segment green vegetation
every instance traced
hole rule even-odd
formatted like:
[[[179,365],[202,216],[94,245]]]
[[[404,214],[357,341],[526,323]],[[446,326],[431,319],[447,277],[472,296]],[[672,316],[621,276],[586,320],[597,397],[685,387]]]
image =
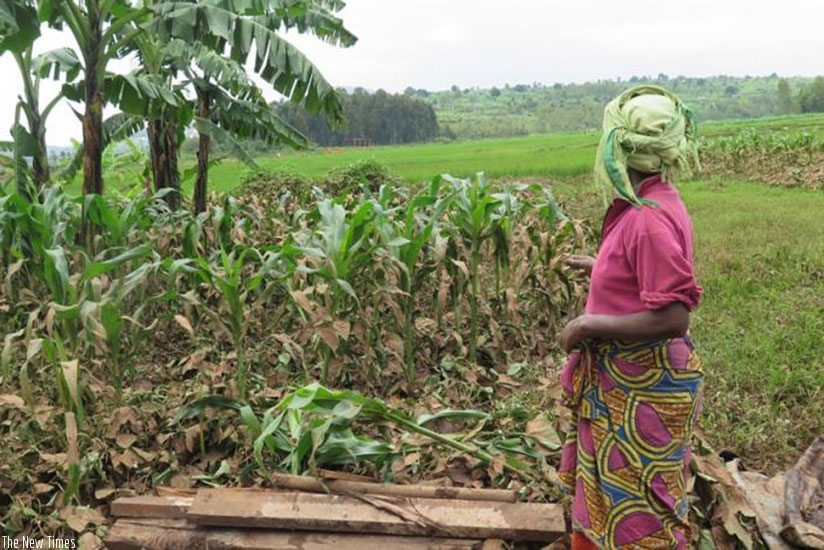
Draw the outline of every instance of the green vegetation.
[[[551,133],[574,132],[600,128],[604,104],[629,86],[646,83],[664,86],[676,93],[697,113],[699,122],[733,119],[751,119],[801,111],[796,106],[805,98],[812,79],[804,78],[781,79],[776,74],[765,77],[743,77],[717,76],[705,78],[674,77],[661,74],[656,77],[635,76],[627,80],[609,80],[572,84],[518,84],[489,89],[461,89],[455,86],[448,90],[434,92],[409,88],[404,93],[431,102],[436,111],[442,134],[465,139]],[[783,81],[786,87],[782,106],[782,95],[778,84]]]
[[[488,177],[507,177],[548,176],[561,177],[582,175],[590,172],[599,136],[592,134],[535,136],[519,138],[424,144],[399,147],[380,147],[356,149],[321,149],[314,152],[283,154],[280,158],[267,157],[258,159],[258,164],[265,169],[283,168],[291,170],[308,177],[319,177],[334,168],[366,160],[376,161],[410,182],[421,182],[431,179],[433,174],[448,173],[461,177],[472,176],[481,165]],[[214,167],[215,190],[228,191],[236,187],[243,169],[237,162],[228,160]]]
[[[682,192],[693,219],[696,236],[696,259],[699,279],[706,293],[703,302],[693,318],[693,331],[707,375],[704,426],[715,446],[738,453],[749,467],[774,472],[791,464],[814,437],[824,432],[824,371],[821,367],[824,349],[824,226],[820,222],[824,204],[824,195],[814,192],[715,180],[682,185]]]
[[[772,185],[818,189],[824,188],[824,134],[820,125],[821,115],[805,117],[801,116],[776,119],[746,128],[736,124],[725,125],[726,132],[717,132],[711,137],[705,137],[702,142],[702,162],[706,172],[716,176],[748,181],[756,181]]]
[[[325,117],[318,115],[311,115],[299,106],[288,103],[282,103],[274,106],[281,117],[309,138],[315,145],[326,146],[396,145],[409,143],[433,141],[438,135],[438,124],[435,113],[431,105],[419,99],[399,94],[388,94],[381,90],[371,95],[364,90],[358,88],[351,94],[341,92],[340,97],[346,120],[344,124],[331,128]]]
[[[808,133],[824,138],[824,113],[812,113],[810,114],[799,114],[760,118],[753,120],[727,120],[700,125],[700,134],[705,137],[729,136],[737,134],[744,130],[762,131],[776,133],[784,136],[795,133]]]
[[[256,161],[262,171],[291,172],[304,179],[321,178],[331,170],[366,162],[376,162],[410,183],[427,182],[434,174],[448,173],[461,177],[470,177],[480,165],[489,178],[537,178],[560,179],[580,176],[585,179],[591,171],[599,134],[593,133],[547,135],[396,146],[357,148],[319,148],[312,151],[286,152],[258,157]],[[707,173],[765,181],[778,181],[786,185],[799,185],[800,181],[819,181],[815,173],[792,173],[793,168],[808,166],[813,169],[818,163],[809,161],[807,153],[824,139],[824,114],[773,117],[751,121],[728,121],[704,124],[698,129],[703,137],[702,152]],[[130,154],[121,158],[110,153],[108,159],[110,186],[123,192],[145,186],[144,163],[139,152],[133,149]],[[243,179],[255,173],[236,160],[224,157],[210,168],[215,192],[234,192]],[[191,175],[182,181],[184,192],[192,187],[192,167],[196,162],[191,156],[182,156],[181,167]],[[753,161],[755,157],[764,159],[764,152],[778,152],[779,156],[766,159],[774,168]],[[79,193],[79,184],[76,180],[67,187],[70,193]],[[797,160],[805,161],[801,165],[791,166]],[[733,151],[737,160],[728,157]]]
[[[81,206],[57,186],[46,186],[31,203],[9,189],[0,190],[0,322],[5,329],[0,364],[0,431],[0,472],[8,485],[0,489],[0,529],[11,534],[26,529],[52,533],[66,529],[59,512],[67,506],[102,503],[110,494],[97,491],[111,486],[143,492],[156,485],[206,483],[259,483],[278,468],[304,474],[319,466],[346,467],[387,480],[432,478],[448,466],[492,485],[521,484],[526,498],[558,498],[544,471],[555,464],[560,439],[552,423],[554,375],[545,371],[562,360],[553,336],[566,318],[580,307],[584,287],[558,259],[586,247],[592,231],[564,218],[548,187],[486,184],[480,179],[437,178],[416,193],[369,163],[355,170],[333,171],[336,196],[269,174],[266,188],[247,181],[244,197],[222,197],[205,215],[173,210],[157,195],[126,200],[92,196]],[[76,240],[83,212],[101,229],[92,243]],[[316,381],[358,391],[325,390]]]
[[[20,16],[0,18],[0,53],[12,52],[29,83],[18,117],[0,187],[0,438],[0,531],[33,535],[68,533],[73,505],[103,506],[119,488],[145,492],[153,487],[265,483],[271,470],[310,473],[320,466],[342,468],[388,481],[415,481],[447,476],[454,482],[516,487],[525,499],[559,499],[553,476],[560,448],[557,373],[564,356],[557,347],[557,331],[581,309],[587,283],[563,264],[565,254],[596,251],[603,199],[586,184],[599,135],[556,133],[598,127],[603,103],[628,83],[508,87],[495,91],[406,92],[428,100],[439,114],[443,136],[543,135],[398,147],[319,150],[254,159],[236,138],[302,145],[306,142],[269,109],[243,69],[252,51],[265,52],[254,65],[265,82],[305,108],[338,119],[342,113],[338,94],[309,61],[276,34],[291,27],[344,47],[355,40],[334,14],[344,5],[339,1],[241,2],[230,0],[149,2],[0,0],[2,11]],[[744,134],[737,122],[704,125],[711,174],[728,177],[682,185],[695,221],[699,275],[708,293],[692,325],[708,371],[706,424],[714,444],[741,452],[749,464],[771,470],[786,466],[822,427],[821,328],[824,238],[817,222],[824,198],[808,190],[732,183],[771,158],[790,170],[819,164],[824,117],[785,116],[757,122]],[[709,119],[790,112],[803,80],[778,85],[777,78],[657,78]],[[61,92],[84,104],[84,142],[67,173],[83,165],[83,175],[55,185],[42,164],[42,121],[34,68],[67,81]],[[30,50],[41,26],[64,27],[78,50],[50,52],[35,66]],[[120,157],[106,147],[148,124],[149,155],[136,146]],[[140,56],[143,68],[127,75],[108,73],[109,62],[129,52]],[[183,130],[191,124],[199,132],[197,157],[180,157]],[[815,172],[793,171],[794,181],[815,188]],[[255,171],[233,161],[213,162],[212,153],[232,152]],[[192,202],[174,200],[180,185],[196,188]],[[104,99],[124,111],[103,122]],[[788,186],[787,180],[762,169],[769,182]],[[121,192],[102,196],[104,172],[108,186]],[[207,197],[208,178],[213,190],[232,193]]]
[[[83,104],[82,145],[59,179],[70,180],[82,165],[83,195],[103,195],[103,150],[146,128],[149,139],[150,163],[141,168],[155,191],[161,192],[172,211],[180,208],[178,157],[187,127],[195,127],[199,137],[193,204],[196,212],[205,212],[211,142],[218,142],[251,167],[258,167],[237,138],[298,147],[307,145],[306,139],[271,110],[258,86],[250,78],[246,66],[277,93],[313,113],[322,113],[337,123],[343,118],[338,93],[309,60],[278,34],[291,29],[312,35],[331,44],[344,47],[353,45],[357,40],[334,14],[343,8],[343,2],[292,1],[287,5],[278,0],[236,3],[232,0],[196,2],[190,0],[133,2],[125,0],[52,1],[2,0],[0,7],[0,55],[12,54],[22,74],[25,91],[17,105],[12,143],[0,142],[0,150],[13,153],[16,191],[25,197],[51,181],[45,146],[45,120],[54,105],[63,98]],[[62,32],[69,46],[31,58],[43,26]],[[50,76],[64,82],[60,95],[40,110],[39,80]],[[110,71],[111,61],[136,56],[141,67],[126,74]],[[90,223],[85,208],[79,240],[92,239],[99,226]],[[103,121],[103,110],[109,103],[121,111]],[[27,157],[34,158],[30,168]]]
[[[571,177],[589,174],[599,135],[590,134],[534,136],[514,138],[361,148],[325,148],[302,152],[283,152],[257,158],[256,163],[260,170],[290,172],[304,178],[321,178],[331,171],[365,162],[376,162],[410,183],[418,183],[430,180],[434,174],[449,173],[459,177],[471,177],[481,165],[487,176],[492,178]],[[211,189],[216,192],[233,192],[244,178],[255,172],[234,159],[222,158],[210,167]],[[111,171],[111,186],[124,193],[136,187],[141,189],[145,184],[143,164],[138,157],[132,156],[129,163],[111,155],[110,166],[118,165]],[[183,156],[180,161],[182,170],[191,174],[181,182],[184,192],[192,187],[191,168],[196,161],[190,156]],[[66,185],[70,194],[79,192],[79,185],[76,180]]]
[[[257,160],[261,168],[289,170],[308,178],[317,178],[336,167],[350,165],[367,160],[376,161],[409,182],[416,183],[428,180],[433,174],[448,173],[463,177],[471,176],[478,166],[482,166],[486,175],[492,178],[522,178],[535,177],[555,179],[588,175],[591,171],[599,135],[594,132],[581,134],[558,134],[424,144],[396,147],[346,148],[323,148],[311,152],[285,153],[277,157],[268,156]],[[759,142],[779,142],[787,144],[786,151],[805,153],[790,142],[814,144],[821,141],[803,137],[805,133],[824,139],[824,114],[774,117],[752,121],[728,121],[703,124],[699,133],[707,138],[733,137],[736,141],[743,130],[748,129],[747,135],[757,134]],[[240,181],[244,168],[235,161],[228,159],[213,167],[216,191],[232,191]],[[718,142],[705,140],[705,148],[718,147]]]

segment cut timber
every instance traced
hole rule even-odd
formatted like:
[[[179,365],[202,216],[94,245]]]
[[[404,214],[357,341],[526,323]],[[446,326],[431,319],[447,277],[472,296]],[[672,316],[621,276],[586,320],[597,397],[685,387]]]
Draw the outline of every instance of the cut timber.
[[[181,519],[119,519],[115,523],[105,541],[106,547],[112,550],[138,550],[144,548],[155,550],[187,550],[191,548],[254,550],[454,550],[469,550],[481,542],[477,540],[441,539],[422,537],[408,537],[322,533],[270,532],[256,530],[199,528]]]
[[[230,489],[200,490],[187,514],[189,521],[203,525],[241,527],[253,527],[315,531],[346,532],[466,538],[493,538],[515,541],[553,541],[565,532],[562,506],[557,504],[512,503],[427,499],[404,499],[371,495],[350,496],[297,493],[276,493],[261,491],[241,491]]]
[[[346,494],[352,493],[361,494],[373,494],[400,497],[471,500],[476,501],[517,502],[517,495],[515,491],[495,489],[479,489],[414,485],[393,485],[378,483],[368,483],[338,480],[326,480],[322,482],[313,477],[278,474],[273,474],[272,481],[275,487],[308,492]]]
[[[111,515],[118,517],[151,518],[184,518],[193,502],[195,494],[191,496],[148,496],[124,497],[114,500],[111,505]]]

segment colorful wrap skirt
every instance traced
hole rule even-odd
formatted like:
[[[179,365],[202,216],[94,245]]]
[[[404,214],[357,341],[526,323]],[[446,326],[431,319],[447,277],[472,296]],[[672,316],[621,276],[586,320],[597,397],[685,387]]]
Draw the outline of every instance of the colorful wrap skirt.
[[[573,495],[571,515],[574,531],[582,533],[602,548],[688,548],[690,537],[687,494],[691,436],[702,406],[702,373],[699,360],[688,337],[649,342],[600,341],[572,353],[561,375],[565,406],[573,410],[572,425],[567,434],[559,471],[561,478]]]

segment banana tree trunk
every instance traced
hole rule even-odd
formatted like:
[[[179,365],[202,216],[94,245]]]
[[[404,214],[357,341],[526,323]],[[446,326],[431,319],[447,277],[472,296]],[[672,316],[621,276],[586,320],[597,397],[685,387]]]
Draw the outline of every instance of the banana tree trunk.
[[[90,47],[91,58],[88,63],[90,68],[86,72],[86,82],[85,86],[86,106],[83,121],[84,180],[83,190],[85,194],[103,194],[102,162],[103,144],[103,116],[104,92],[102,88],[102,82],[98,82],[97,71],[93,69],[97,64],[99,43],[101,39],[99,23],[92,22],[91,26],[93,31],[92,43]]]
[[[100,14],[95,2],[89,2],[88,15],[90,32],[86,46],[85,93],[86,106],[82,122],[83,134],[83,167],[84,171],[83,188],[84,195],[103,194],[102,162],[103,146],[103,107],[104,103],[103,76],[98,70],[101,52],[102,32]],[[84,202],[81,230],[78,235],[78,242],[89,245],[92,236],[96,231],[95,227],[90,227]]]
[[[197,155],[198,161],[198,169],[194,192],[194,204],[195,212],[199,214],[206,211],[206,199],[208,180],[208,169],[210,142],[210,136],[201,132],[199,135],[199,146]],[[197,93],[199,105],[198,112],[199,117],[209,120],[210,116],[210,99],[208,91],[199,89],[198,88]]]
[[[180,206],[180,185],[178,165],[178,155],[177,130],[175,124],[164,116],[159,119],[148,121],[148,132],[155,193],[165,189],[172,189],[164,198],[172,211],[177,210]]]
[[[34,156],[32,165],[34,182],[37,189],[39,189],[48,183],[50,179],[50,170],[46,143],[45,138],[45,127],[38,117],[36,128],[33,124],[31,127],[32,133],[36,136],[37,154]]]

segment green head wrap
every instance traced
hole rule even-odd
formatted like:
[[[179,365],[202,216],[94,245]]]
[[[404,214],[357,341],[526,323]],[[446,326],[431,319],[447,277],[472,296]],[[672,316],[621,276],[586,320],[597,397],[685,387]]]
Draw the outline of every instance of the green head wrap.
[[[644,204],[655,204],[636,196],[627,171],[628,167],[646,173],[661,173],[663,182],[671,182],[675,172],[690,176],[693,168],[700,168],[697,150],[696,127],[692,113],[677,96],[659,86],[643,85],[629,89],[610,102],[605,109],[603,126],[604,132],[598,148],[595,167],[595,178],[597,183],[608,189],[614,189],[620,197],[639,207]]]

